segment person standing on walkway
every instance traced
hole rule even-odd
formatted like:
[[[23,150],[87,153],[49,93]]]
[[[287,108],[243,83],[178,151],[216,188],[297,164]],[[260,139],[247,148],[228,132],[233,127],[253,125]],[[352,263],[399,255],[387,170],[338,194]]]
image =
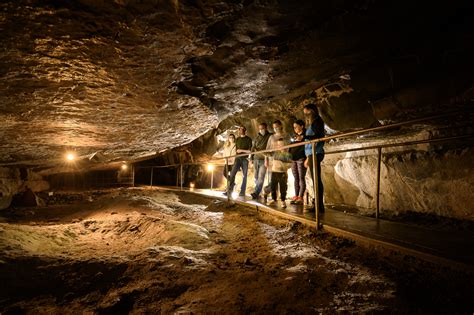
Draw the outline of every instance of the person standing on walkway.
[[[292,158],[290,154],[287,149],[281,149],[285,145],[284,140],[281,138],[276,141],[275,147],[280,149],[273,153],[273,157],[271,173],[271,194],[273,200],[269,202],[269,205],[274,205],[277,201],[277,193],[278,187],[280,192],[281,207],[286,209],[286,198],[288,183],[288,170],[291,166]]]
[[[225,159],[225,157],[233,156],[237,154],[236,152],[235,135],[233,134],[229,134],[228,138],[223,147],[223,151],[222,155]],[[227,181],[228,179],[229,181],[229,176],[233,165],[234,163],[235,157],[231,157],[227,159],[227,163],[224,167],[223,174]]]
[[[252,199],[257,199],[261,193],[264,183],[267,170],[265,163],[265,153],[258,153],[253,155],[253,160],[255,183],[255,187],[254,192],[251,193]],[[263,122],[258,125],[259,132],[254,142],[252,147],[252,151],[258,151],[265,150],[269,139],[272,134],[268,131],[266,123]]]
[[[268,140],[266,149],[268,150],[272,149],[276,149],[277,142],[279,139],[283,139],[284,145],[287,145],[291,142],[289,141],[290,137],[284,131],[282,122],[279,120],[275,120],[272,125],[274,132],[269,138]],[[269,170],[268,174],[269,182],[264,189],[264,200],[266,200],[268,196],[271,192],[271,173],[273,157],[273,152],[266,154],[265,163],[265,167]]]
[[[290,148],[289,151],[292,156],[292,165],[291,167],[294,179],[295,196],[291,199],[290,203],[295,204],[302,205],[304,200],[304,194],[306,187],[305,181],[306,169],[304,162],[306,158],[305,151],[305,145]],[[303,120],[298,120],[293,123],[294,132],[295,132],[291,139],[292,144],[304,142],[306,130],[305,128],[305,124]]]
[[[319,114],[317,106],[314,104],[306,104],[303,109],[307,125],[305,141],[321,138],[325,136],[324,122]],[[321,141],[316,143],[316,160],[318,175],[318,200],[319,210],[322,214],[324,212],[323,193],[324,192],[323,185],[321,178],[321,163],[324,158],[324,142]],[[313,179],[313,186],[314,184],[313,167],[312,144],[305,144],[305,151],[306,159],[303,165],[310,170],[311,179]],[[315,206],[314,198],[312,204],[306,205],[305,210],[314,210]]]
[[[240,191],[239,196],[245,196],[247,181],[248,165],[249,161],[247,156],[235,157],[235,161],[231,171],[230,178],[229,190],[226,194],[231,195],[235,185],[235,181],[236,173],[242,168],[243,177]],[[252,143],[252,139],[246,135],[246,129],[244,126],[240,126],[238,132],[239,130],[239,136],[236,140],[236,153],[239,154],[247,153],[251,154]]]

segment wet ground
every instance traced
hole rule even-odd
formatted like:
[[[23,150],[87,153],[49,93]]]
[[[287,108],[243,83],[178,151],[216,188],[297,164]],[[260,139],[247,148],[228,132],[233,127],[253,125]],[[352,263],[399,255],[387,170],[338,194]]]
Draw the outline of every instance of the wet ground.
[[[222,314],[261,313],[431,313],[436,312],[473,314],[473,275],[426,263],[411,257],[389,252],[377,252],[356,246],[352,242],[321,232],[317,233],[298,224],[269,217],[238,206],[229,207],[224,203],[194,195],[130,188],[43,196],[48,207],[7,209],[0,215],[0,314],[141,314],[145,313],[182,314],[218,313]]]

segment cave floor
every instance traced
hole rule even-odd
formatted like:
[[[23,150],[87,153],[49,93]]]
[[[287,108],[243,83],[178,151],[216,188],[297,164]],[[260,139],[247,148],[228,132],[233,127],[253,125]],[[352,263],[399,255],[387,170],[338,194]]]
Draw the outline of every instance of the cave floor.
[[[337,206],[326,205],[326,212],[320,215],[321,223],[325,226],[348,232],[356,236],[360,236],[368,240],[380,241],[390,245],[394,245],[398,248],[405,249],[409,252],[414,251],[429,259],[438,260],[447,263],[459,264],[461,268],[465,267],[474,270],[474,251],[465,249],[474,249],[474,234],[471,225],[465,226],[454,225],[446,226],[450,223],[436,225],[418,222],[399,222],[358,215]],[[234,197],[234,201],[251,206],[268,208],[285,214],[297,220],[301,218],[308,221],[315,221],[315,215],[314,211],[309,212],[304,210],[302,205],[291,205],[287,200],[287,208],[284,209],[277,205],[270,205],[264,204],[262,199],[254,200],[248,196],[244,197]],[[183,188],[184,191],[192,192],[225,200],[222,191],[205,189],[189,189]],[[177,190],[173,186],[164,189]]]
[[[397,313],[472,312],[473,273],[452,269],[395,252],[370,249],[323,231],[310,230],[302,224],[286,220],[237,204],[231,205],[222,201],[194,194],[139,188],[120,188],[111,190],[56,193],[46,200],[47,206],[31,208],[9,208],[0,214],[0,313],[5,314],[212,314],[361,313],[393,312]]]

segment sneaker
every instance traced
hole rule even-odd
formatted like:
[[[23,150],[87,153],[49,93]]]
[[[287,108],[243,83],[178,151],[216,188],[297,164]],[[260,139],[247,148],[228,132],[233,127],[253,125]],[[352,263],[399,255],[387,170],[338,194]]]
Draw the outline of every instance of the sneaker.
[[[272,206],[276,205],[276,202],[274,200],[270,200],[267,204],[267,205]]]
[[[309,211],[314,211],[315,209],[315,208],[314,204],[308,204],[304,205],[304,210]]]
[[[253,200],[259,199],[258,198],[259,196],[255,193],[252,193],[250,194]]]
[[[299,197],[297,196],[295,196],[291,198],[290,204],[295,204]]]
[[[297,205],[303,205],[304,201],[302,197],[297,197],[297,198],[293,203],[293,201],[290,203]]]
[[[283,199],[281,202],[281,208],[285,209],[287,206],[285,201]]]

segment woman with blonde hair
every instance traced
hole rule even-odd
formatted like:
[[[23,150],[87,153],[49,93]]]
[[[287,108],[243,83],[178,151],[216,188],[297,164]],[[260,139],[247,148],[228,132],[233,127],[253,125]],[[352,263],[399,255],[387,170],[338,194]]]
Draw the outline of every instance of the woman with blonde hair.
[[[226,157],[233,156],[237,154],[236,152],[235,135],[233,134],[229,134],[228,138],[223,147],[223,155],[224,159]],[[229,178],[230,172],[232,169],[234,163],[235,157],[230,157],[232,158],[228,158],[228,163],[224,167],[223,173],[224,177],[228,180]]]

